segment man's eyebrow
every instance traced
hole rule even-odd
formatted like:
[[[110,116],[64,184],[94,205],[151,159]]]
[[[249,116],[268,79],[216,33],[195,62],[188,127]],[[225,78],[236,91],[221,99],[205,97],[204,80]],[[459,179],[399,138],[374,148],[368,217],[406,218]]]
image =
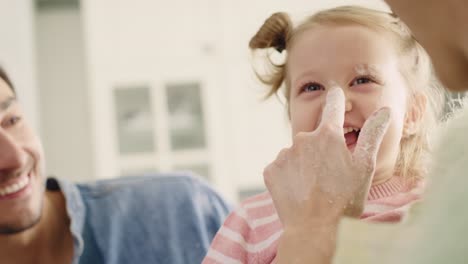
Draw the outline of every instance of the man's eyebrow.
[[[0,102],[0,111],[2,111],[2,112],[7,110],[15,101],[16,103],[16,97],[12,96]]]

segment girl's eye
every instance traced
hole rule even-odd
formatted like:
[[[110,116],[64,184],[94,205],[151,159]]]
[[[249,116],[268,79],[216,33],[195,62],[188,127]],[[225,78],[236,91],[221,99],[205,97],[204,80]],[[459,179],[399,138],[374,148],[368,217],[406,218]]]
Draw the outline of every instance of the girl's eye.
[[[374,82],[373,79],[372,79],[368,77],[358,77],[360,78],[356,78],[351,84],[352,86],[357,85],[365,84]]]
[[[15,126],[21,119],[22,118],[18,116],[15,116],[8,118],[2,122],[2,126],[7,128],[10,127]]]
[[[304,85],[301,90],[304,92],[310,92],[324,90],[324,87],[322,85],[315,83],[308,83]]]

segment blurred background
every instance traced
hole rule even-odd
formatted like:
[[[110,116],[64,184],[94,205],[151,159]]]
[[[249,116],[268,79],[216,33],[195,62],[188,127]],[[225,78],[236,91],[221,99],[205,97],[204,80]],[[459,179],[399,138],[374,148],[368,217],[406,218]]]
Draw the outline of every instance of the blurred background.
[[[280,149],[290,144],[289,123],[282,103],[276,97],[262,102],[266,88],[260,85],[253,74],[248,42],[269,15],[277,11],[287,11],[296,21],[322,8],[346,4],[358,4],[388,10],[383,2],[375,0],[324,1],[294,0],[83,0],[0,0],[0,63],[10,73],[28,117],[41,136],[46,153],[48,174],[77,181],[93,180],[152,172],[191,170],[204,177],[229,200],[236,202],[244,197],[264,190],[262,175],[263,168],[274,159]]]

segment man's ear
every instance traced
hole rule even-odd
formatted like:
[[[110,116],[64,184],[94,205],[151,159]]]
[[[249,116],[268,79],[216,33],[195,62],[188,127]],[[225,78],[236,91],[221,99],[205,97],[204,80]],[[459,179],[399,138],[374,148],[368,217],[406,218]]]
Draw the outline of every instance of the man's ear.
[[[403,138],[407,138],[413,135],[417,132],[419,128],[423,118],[426,111],[427,103],[427,98],[424,94],[420,93],[414,93],[412,98],[411,98],[409,106],[405,117],[405,121],[403,129]]]

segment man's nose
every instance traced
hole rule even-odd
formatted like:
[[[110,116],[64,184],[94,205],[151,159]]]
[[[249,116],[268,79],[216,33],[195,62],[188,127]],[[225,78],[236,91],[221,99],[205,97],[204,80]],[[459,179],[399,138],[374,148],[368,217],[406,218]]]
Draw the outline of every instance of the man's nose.
[[[10,170],[14,170],[22,167],[26,161],[24,154],[21,149],[19,144],[7,133],[2,129],[0,129],[0,171]]]

